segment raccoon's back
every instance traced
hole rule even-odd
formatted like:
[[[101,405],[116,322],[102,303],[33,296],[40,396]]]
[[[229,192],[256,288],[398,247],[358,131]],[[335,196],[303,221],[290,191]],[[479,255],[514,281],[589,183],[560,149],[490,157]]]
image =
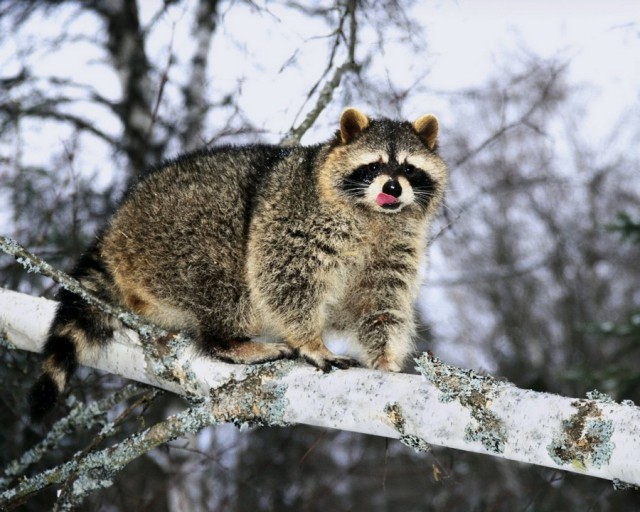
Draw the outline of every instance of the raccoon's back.
[[[185,155],[151,171],[130,191],[110,222],[102,240],[102,255],[110,268],[134,287],[143,287],[154,294],[171,300],[180,296],[196,304],[213,295],[209,291],[214,287],[228,287],[228,293],[236,293],[242,279],[246,239],[258,192],[268,179],[276,164],[288,156],[288,150],[271,146],[251,146],[242,148],[229,147]]]
[[[210,216],[223,222],[224,227],[245,228],[246,215],[250,212],[257,194],[268,181],[275,166],[290,155],[291,150],[274,146],[261,145],[257,146],[236,147],[230,146],[196,152],[181,156],[149,171],[127,195],[115,219],[130,212],[137,216],[148,214],[150,220],[160,215],[174,226],[179,227],[188,219]]]

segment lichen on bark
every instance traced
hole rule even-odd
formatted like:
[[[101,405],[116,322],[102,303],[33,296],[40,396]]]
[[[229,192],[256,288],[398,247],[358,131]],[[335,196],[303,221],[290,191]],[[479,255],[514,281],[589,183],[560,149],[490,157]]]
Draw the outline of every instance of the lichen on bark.
[[[471,370],[453,367],[446,364],[432,354],[426,352],[416,359],[417,365],[416,369],[440,391],[439,400],[443,402],[457,401],[470,412],[473,421],[465,426],[465,440],[469,442],[480,442],[484,448],[493,453],[503,453],[507,439],[507,429],[502,420],[490,409],[492,401],[500,390],[513,385],[506,381],[501,381],[489,376],[481,375]]]
[[[590,465],[599,468],[609,463],[614,446],[611,440],[613,432],[613,424],[611,420],[605,420],[597,400],[588,399],[572,401],[572,405],[578,411],[562,422],[561,430],[555,435],[552,442],[548,447],[548,453],[555,462],[560,465],[571,464],[575,469],[586,470]]]

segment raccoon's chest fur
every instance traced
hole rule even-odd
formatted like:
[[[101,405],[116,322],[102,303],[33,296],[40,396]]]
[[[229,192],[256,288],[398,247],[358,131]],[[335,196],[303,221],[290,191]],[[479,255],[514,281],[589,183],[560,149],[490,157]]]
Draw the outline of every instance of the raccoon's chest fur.
[[[365,225],[360,218],[346,215],[320,203],[313,183],[302,186],[291,186],[281,195],[268,191],[281,189],[277,183],[272,190],[268,185],[260,204],[256,206],[248,237],[245,267],[254,324],[251,330],[281,334],[280,315],[272,313],[278,311],[293,297],[305,296],[306,288],[313,290],[308,297],[308,301],[317,301],[319,306],[317,322],[319,327],[325,322],[329,306],[340,303],[344,298],[349,277],[363,269],[365,249],[363,232]],[[303,305],[292,303],[288,306],[292,311]]]

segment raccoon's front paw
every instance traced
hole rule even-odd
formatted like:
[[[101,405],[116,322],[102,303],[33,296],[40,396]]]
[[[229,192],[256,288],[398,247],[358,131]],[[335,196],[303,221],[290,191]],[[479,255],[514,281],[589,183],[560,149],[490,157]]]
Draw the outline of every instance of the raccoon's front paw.
[[[325,373],[331,372],[332,367],[340,369],[347,369],[353,367],[358,367],[362,365],[356,360],[347,356],[341,356],[334,354],[327,349],[321,350],[311,350],[304,346],[298,348],[298,355]]]
[[[402,370],[402,366],[397,362],[392,360],[386,356],[382,356],[373,361],[371,368],[380,370],[385,371],[395,372],[399,372]]]

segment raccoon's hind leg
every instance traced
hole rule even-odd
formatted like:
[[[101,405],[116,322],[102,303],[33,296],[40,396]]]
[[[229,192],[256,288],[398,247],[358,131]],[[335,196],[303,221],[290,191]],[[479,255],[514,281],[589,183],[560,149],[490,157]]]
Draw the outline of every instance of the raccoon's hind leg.
[[[282,359],[291,358],[295,357],[295,353],[293,349],[285,343],[260,342],[244,336],[228,337],[221,337],[218,335],[208,335],[203,338],[201,345],[204,351],[209,355],[223,361],[239,364],[253,364]]]
[[[38,422],[51,410],[77,367],[80,356],[90,352],[103,345],[112,337],[114,328],[118,326],[118,322],[94,306],[88,304],[74,293],[61,289],[57,296],[59,304],[42,351],[45,358],[42,368],[43,373],[31,389],[29,395],[29,410],[32,421]],[[95,246],[82,256],[71,275],[80,281],[84,286],[109,301],[110,280],[106,270],[100,259],[97,248]]]

